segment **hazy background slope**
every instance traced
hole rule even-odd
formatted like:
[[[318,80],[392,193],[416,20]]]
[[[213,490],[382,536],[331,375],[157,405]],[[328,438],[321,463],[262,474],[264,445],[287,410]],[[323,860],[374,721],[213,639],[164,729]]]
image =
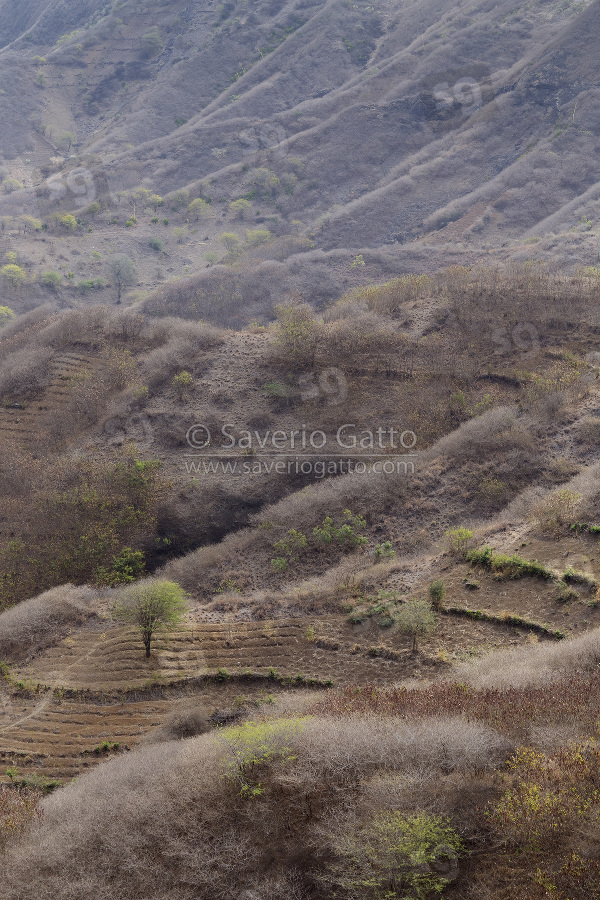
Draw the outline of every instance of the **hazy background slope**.
[[[311,299],[314,283],[329,279],[328,297],[348,287],[348,267],[357,253],[366,251],[366,268],[353,273],[353,282],[371,280],[387,273],[438,268],[450,262],[539,258],[563,264],[594,264],[597,257],[597,175],[599,2],[414,3],[289,0],[285,2],[98,2],[46,2],[0,5],[2,113],[0,217],[28,212],[47,222],[49,210],[40,200],[47,177],[66,178],[75,167],[91,166],[104,187],[93,194],[103,207],[91,220],[82,216],[92,195],[67,197],[60,209],[77,212],[81,229],[72,235],[59,230],[53,245],[30,255],[31,274],[43,272],[43,262],[90,278],[90,261],[78,260],[84,240],[93,251],[124,251],[138,264],[138,286],[149,292],[163,281],[201,272],[220,260],[263,271],[266,259],[279,261],[281,282]],[[153,211],[126,199],[138,187],[167,198],[160,221],[151,226]],[[0,250],[31,249],[33,238],[9,225],[2,233]],[[237,232],[241,241],[235,258],[223,258],[222,233]],[[198,222],[187,207],[198,196],[208,201],[210,214]],[[231,215],[228,204],[242,197],[252,204],[244,219]],[[152,255],[147,243],[155,234],[166,247]],[[269,232],[263,239],[244,240],[246,229]],[[172,227],[188,228],[173,240]],[[300,261],[302,278],[290,277]],[[123,229],[133,213],[135,228]]]

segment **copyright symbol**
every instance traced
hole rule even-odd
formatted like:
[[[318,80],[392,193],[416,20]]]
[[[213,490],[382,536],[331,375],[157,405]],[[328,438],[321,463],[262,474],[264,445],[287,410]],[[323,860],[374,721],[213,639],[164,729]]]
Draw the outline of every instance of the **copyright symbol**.
[[[205,426],[200,424],[195,424],[188,431],[186,437],[187,442],[190,447],[197,450],[205,448],[210,444],[211,436],[209,429]]]

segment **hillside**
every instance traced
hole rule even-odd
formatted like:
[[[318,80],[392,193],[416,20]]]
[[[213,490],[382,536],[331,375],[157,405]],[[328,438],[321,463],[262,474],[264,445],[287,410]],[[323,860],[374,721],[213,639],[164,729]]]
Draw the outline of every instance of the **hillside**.
[[[80,0],[0,1],[0,463],[0,900],[575,900],[600,900],[600,639],[600,273],[597,172],[600,0],[450,3],[439,0]]]
[[[30,286],[10,288],[12,306],[21,309],[57,296],[62,304],[116,299],[111,257],[125,253],[137,267],[129,302],[140,301],[167,282],[197,276],[204,298],[187,314],[227,325],[238,293],[249,299],[238,316],[242,323],[269,318],[278,295],[299,293],[318,305],[351,287],[392,273],[433,271],[451,263],[538,259],[573,267],[597,263],[596,115],[598,2],[477,4],[305,2],[203,4],[51,2],[22,4],[16,17],[9,2],[2,5],[7,22],[0,62],[4,85],[3,177],[1,253],[15,252]],[[19,220],[25,213],[49,229]],[[74,212],[79,224],[61,218]]]

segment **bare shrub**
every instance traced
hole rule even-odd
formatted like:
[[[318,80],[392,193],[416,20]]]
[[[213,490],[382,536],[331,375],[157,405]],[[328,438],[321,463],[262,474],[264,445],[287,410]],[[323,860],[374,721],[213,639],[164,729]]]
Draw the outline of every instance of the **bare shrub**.
[[[357,803],[363,780],[380,772],[410,774],[428,783],[439,779],[441,773],[487,771],[507,757],[511,747],[489,727],[459,719],[440,719],[413,725],[374,717],[356,717],[349,721],[314,719],[268,721],[249,728],[224,729],[217,735],[205,735],[180,743],[157,744],[108,761],[44,800],[42,823],[4,858],[3,900],[99,900],[108,900],[118,886],[119,897],[129,900],[143,896],[151,900],[230,900],[241,897],[264,900],[303,896],[312,873],[319,872],[324,847],[317,830],[318,822]],[[259,798],[250,801],[240,798],[238,781],[227,776],[232,765],[249,767]],[[295,870],[302,858],[302,871]]]
[[[186,701],[175,708],[160,728],[150,732],[146,742],[151,743],[162,741],[179,740],[207,733],[214,727],[215,721],[208,708],[195,702]]]
[[[51,377],[50,362],[54,353],[49,349],[45,348],[35,348],[37,349],[15,351],[4,359],[0,366],[0,396],[7,398],[20,399],[34,395],[47,385]]]
[[[34,598],[27,600],[12,608],[0,613],[0,658],[24,656],[42,647],[47,647],[61,639],[70,626],[82,624],[97,613],[95,608],[98,592],[86,587],[76,587],[72,585],[64,585],[49,590]]]
[[[534,507],[531,514],[539,531],[544,534],[558,537],[564,528],[572,522],[577,512],[582,496],[566,487],[552,493]]]
[[[183,368],[195,371],[199,362],[199,355],[223,342],[223,337],[219,329],[209,325],[167,319],[164,323],[153,325],[144,336],[148,335],[152,341],[163,340],[162,344],[149,352],[143,359],[141,379],[153,389],[173,378],[174,374]]]
[[[511,744],[487,725],[467,721],[461,717],[449,718],[442,717],[410,722],[382,718],[375,716],[354,716],[343,720],[309,719],[293,743],[298,749],[299,757],[293,769],[293,779],[317,782],[351,783],[379,772],[398,773],[423,780],[433,779],[441,772],[479,772],[492,769],[510,753]]]
[[[18,317],[4,325],[0,331],[0,343],[3,347],[14,343],[17,336],[29,336],[33,333],[37,332],[55,316],[58,312],[57,308],[51,304],[44,304],[18,316]]]
[[[478,689],[504,689],[541,686],[575,673],[592,674],[600,662],[600,629],[595,629],[580,637],[555,644],[529,645],[525,648],[495,652],[483,657],[475,662],[461,664],[455,668],[455,679],[465,682]]]
[[[40,816],[38,805],[40,797],[38,793],[27,790],[17,791],[0,783],[0,852],[10,845],[14,845],[32,824],[39,820]]]

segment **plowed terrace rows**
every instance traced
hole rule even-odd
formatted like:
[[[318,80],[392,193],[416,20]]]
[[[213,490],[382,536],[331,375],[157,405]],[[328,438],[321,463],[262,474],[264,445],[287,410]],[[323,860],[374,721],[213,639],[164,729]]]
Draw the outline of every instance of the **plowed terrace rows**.
[[[179,697],[187,694],[211,709],[231,706],[235,698],[280,690],[277,680],[254,683],[235,676],[249,671],[267,674],[270,666],[283,676],[305,675],[323,680],[393,682],[407,674],[405,663],[352,654],[348,648],[324,649],[306,639],[307,621],[295,620],[228,625],[198,624],[157,640],[147,661],[139,639],[133,630],[102,625],[77,632],[13,673],[32,689],[39,685],[38,691],[22,701],[18,693],[4,694],[4,704],[0,706],[0,767],[15,766],[20,775],[34,774],[63,779],[72,778],[100,758],[85,754],[104,741],[119,742],[122,748],[134,746],[144,734],[162,723]],[[221,684],[201,676],[224,668],[232,675]]]

